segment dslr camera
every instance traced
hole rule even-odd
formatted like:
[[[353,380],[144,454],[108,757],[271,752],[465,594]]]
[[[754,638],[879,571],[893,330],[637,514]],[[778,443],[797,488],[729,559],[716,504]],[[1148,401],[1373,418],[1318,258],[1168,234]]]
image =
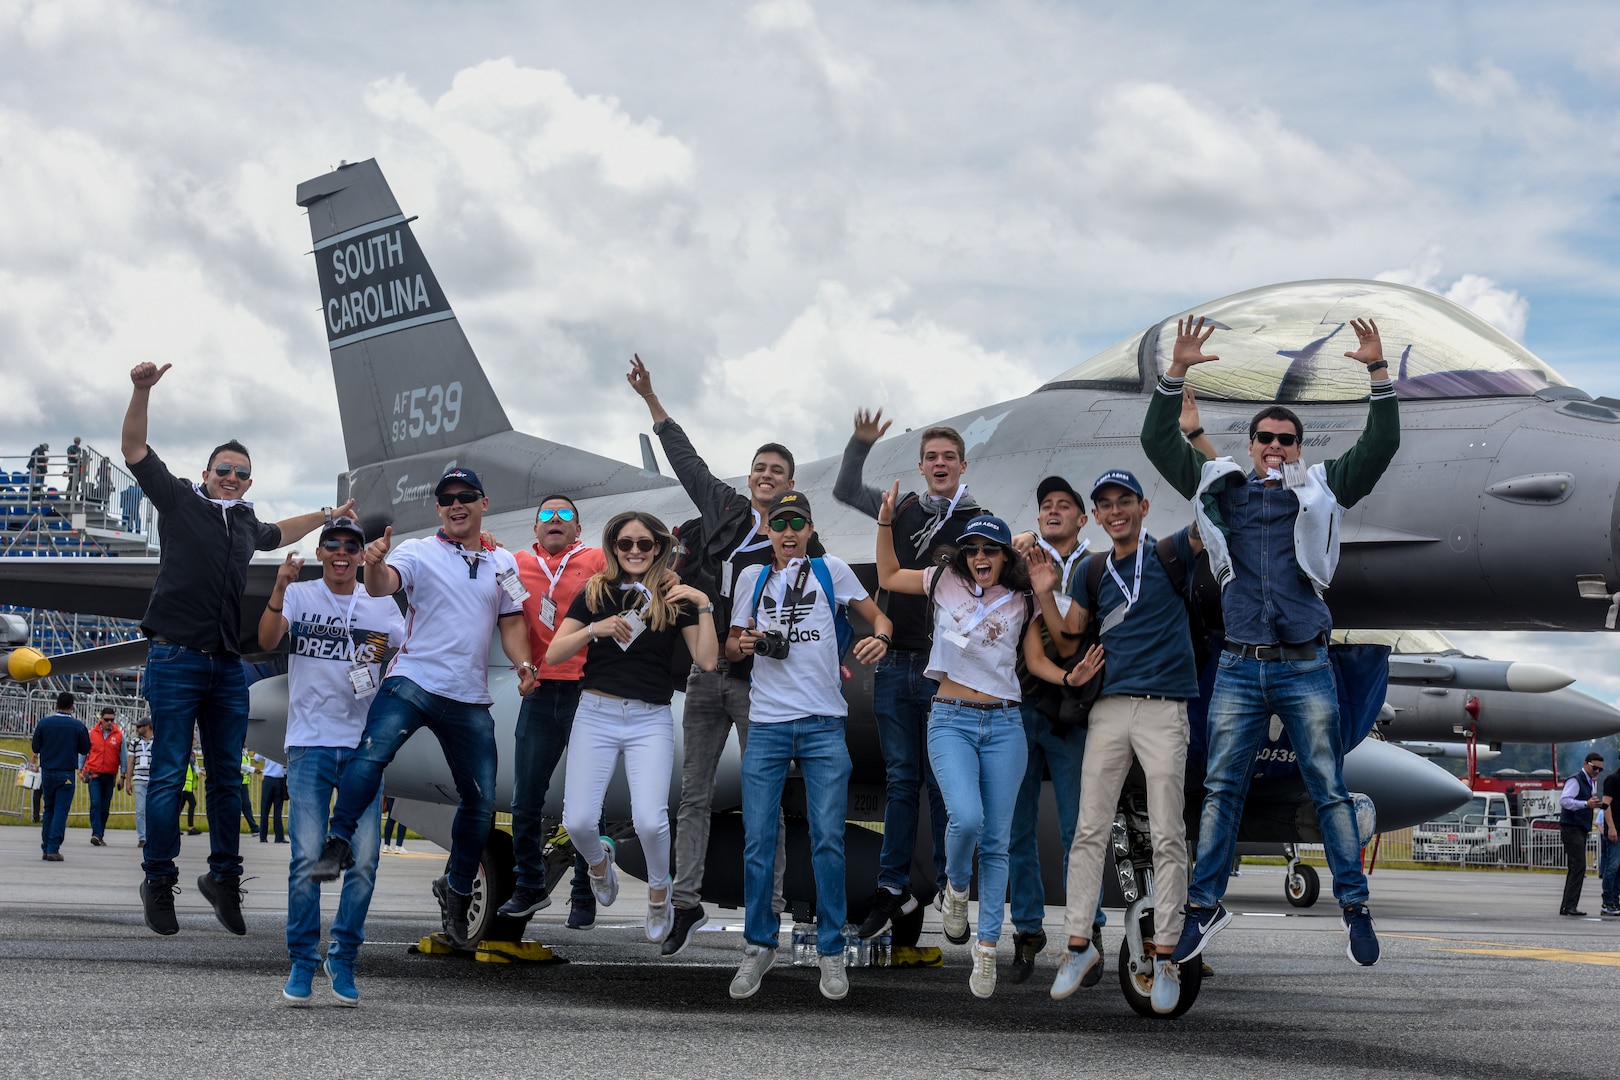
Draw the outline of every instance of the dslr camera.
[[[754,656],[784,660],[790,652],[791,643],[781,631],[773,628],[763,631],[755,641],[754,650]]]

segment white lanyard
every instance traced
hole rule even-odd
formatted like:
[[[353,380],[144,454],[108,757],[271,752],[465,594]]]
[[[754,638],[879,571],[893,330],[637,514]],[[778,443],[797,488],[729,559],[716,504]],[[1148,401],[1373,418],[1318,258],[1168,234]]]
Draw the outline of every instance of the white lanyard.
[[[634,590],[639,592],[645,597],[649,606],[652,600],[650,591],[641,582],[637,581],[618,585],[619,591],[625,591]]]
[[[584,549],[583,542],[577,541],[564,554],[555,573],[549,568],[542,549],[537,551],[537,562],[548,579],[549,585],[547,592],[548,597],[553,595],[557,583],[561,578],[568,562],[572,555]]]
[[[1073,553],[1065,559],[1055,547],[1043,538],[1037,537],[1037,542],[1058,564],[1060,568],[1060,590],[1066,590],[1069,585],[1072,572],[1074,567],[1087,551],[1090,543],[1089,539],[1082,540]]]
[[[1134,574],[1133,588],[1128,590],[1113,564],[1112,553],[1108,553],[1106,567],[1124,596],[1124,601],[1127,612],[1139,598],[1141,588],[1146,531],[1144,526],[1139,533],[1137,555]]]
[[[759,509],[751,507],[751,530],[731,553],[726,557],[721,575],[720,588],[722,597],[729,599],[731,595],[735,573],[733,561],[738,555],[770,547],[771,541],[768,535],[757,539],[753,539],[760,534],[762,519]]]
[[[937,521],[925,528],[921,541],[916,546],[917,551],[920,555],[938,532],[952,516],[956,510],[959,502],[968,492],[968,484],[960,483],[955,493],[952,497],[944,514]]]
[[[345,619],[345,636],[352,640],[352,619],[359,592],[358,583],[350,595],[350,599]]]
[[[1012,599],[1013,593],[1009,591],[993,603],[986,607],[980,600],[975,611],[970,615],[965,623],[957,622],[957,632],[966,637],[992,613]],[[937,572],[945,572],[943,568]]]

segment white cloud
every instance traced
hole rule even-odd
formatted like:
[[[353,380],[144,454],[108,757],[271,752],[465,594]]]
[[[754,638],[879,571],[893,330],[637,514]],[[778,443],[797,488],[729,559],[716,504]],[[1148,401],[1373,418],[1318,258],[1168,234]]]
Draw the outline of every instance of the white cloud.
[[[1529,301],[1514,290],[1503,287],[1488,277],[1470,273],[1463,274],[1442,289],[1443,249],[1434,244],[1408,267],[1379,273],[1376,279],[1408,285],[1436,293],[1469,310],[1486,322],[1515,340],[1523,341],[1528,320]]]
[[[1482,60],[1472,71],[1446,66],[1434,67],[1429,74],[1434,86],[1447,99],[1480,112],[1491,125],[1516,136],[1532,146],[1545,147],[1560,144],[1577,130],[1578,122],[1553,92],[1544,88],[1525,89],[1513,73],[1488,60]]]
[[[812,75],[824,96],[824,101],[846,134],[892,135],[899,129],[899,120],[887,103],[885,85],[874,73],[872,62],[866,57],[835,42],[820,26],[815,10],[807,0],[765,0],[750,7],[746,16],[749,27],[765,41],[783,44]]]

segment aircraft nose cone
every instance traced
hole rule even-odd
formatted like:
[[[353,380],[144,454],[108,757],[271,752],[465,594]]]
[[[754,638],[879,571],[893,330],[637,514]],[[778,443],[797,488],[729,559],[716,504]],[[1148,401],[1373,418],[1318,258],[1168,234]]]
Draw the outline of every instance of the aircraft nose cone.
[[[1431,762],[1393,745],[1374,739],[1366,739],[1345,756],[1343,771],[1346,787],[1353,792],[1361,792],[1371,797],[1376,807],[1379,831],[1392,831],[1424,822],[1466,804],[1473,794],[1464,783]]]
[[[1508,665],[1505,674],[1507,688],[1513,691],[1531,693],[1547,693],[1563,689],[1575,681],[1574,677],[1551,666],[1539,663],[1514,661]]]
[[[1620,731],[1620,710],[1579,690],[1563,689],[1548,698],[1541,714],[1549,720],[1557,723],[1556,742],[1580,742],[1608,737]]]

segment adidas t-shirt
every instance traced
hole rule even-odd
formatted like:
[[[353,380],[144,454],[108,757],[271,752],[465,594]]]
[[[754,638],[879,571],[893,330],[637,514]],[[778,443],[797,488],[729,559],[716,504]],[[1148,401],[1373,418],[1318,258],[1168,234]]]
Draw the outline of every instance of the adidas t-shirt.
[[[793,559],[785,570],[771,570],[756,613],[749,610],[760,576],[768,567],[750,566],[739,577],[733,599],[732,625],[746,627],[752,614],[756,629],[778,628],[792,645],[785,659],[756,656],[752,668],[749,723],[781,723],[809,716],[848,716],[848,707],[843,695],[833,607],[821,594],[821,582],[804,559]],[[838,606],[869,596],[847,563],[835,556],[823,556]],[[797,586],[802,569],[805,578],[802,588]]]
[[[352,595],[338,596],[321,579],[291,583],[286,589],[282,610],[288,621],[291,650],[288,663],[288,717],[284,746],[357,747],[373,697],[356,698],[348,671],[357,659],[371,665],[373,684],[381,683],[380,667],[387,648],[401,645],[405,622],[393,597],[371,597],[358,582]]]

